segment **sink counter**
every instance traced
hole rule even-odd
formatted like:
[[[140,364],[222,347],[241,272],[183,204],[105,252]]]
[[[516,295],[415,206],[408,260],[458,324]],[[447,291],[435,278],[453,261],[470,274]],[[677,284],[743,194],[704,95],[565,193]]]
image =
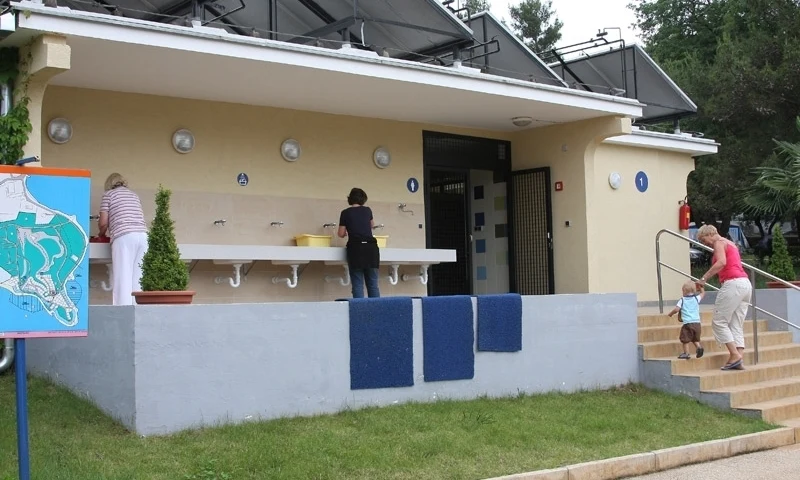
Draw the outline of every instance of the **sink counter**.
[[[325,262],[329,264],[346,264],[346,251],[344,247],[307,247],[285,246],[241,245],[179,244],[182,259],[186,261],[202,260],[249,263],[255,261],[269,261],[285,263],[296,261],[301,263],[316,262]],[[431,265],[456,261],[456,250],[427,249],[383,248],[380,251],[381,263],[387,265]],[[90,243],[90,263],[109,263],[111,258],[111,248],[109,243]]]

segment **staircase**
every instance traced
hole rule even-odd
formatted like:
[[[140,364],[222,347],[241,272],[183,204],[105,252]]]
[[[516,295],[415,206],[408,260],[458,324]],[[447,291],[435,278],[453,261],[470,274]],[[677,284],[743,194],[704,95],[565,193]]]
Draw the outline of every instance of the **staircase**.
[[[695,358],[694,346],[690,345],[691,360],[677,359],[682,350],[678,337],[681,326],[676,317],[671,318],[666,315],[641,313],[638,318],[638,336],[641,380],[646,386],[669,392],[688,395],[710,405],[762,419],[770,423],[794,427],[800,435],[800,344],[792,343],[792,333],[783,331],[767,331],[767,320],[758,320],[757,329],[759,344],[759,364],[753,365],[753,322],[748,320],[745,324],[745,337],[744,370],[720,371],[728,356],[725,346],[717,344],[713,337],[711,326],[712,312],[704,310],[701,314],[702,328],[702,344],[706,352],[701,359]]]

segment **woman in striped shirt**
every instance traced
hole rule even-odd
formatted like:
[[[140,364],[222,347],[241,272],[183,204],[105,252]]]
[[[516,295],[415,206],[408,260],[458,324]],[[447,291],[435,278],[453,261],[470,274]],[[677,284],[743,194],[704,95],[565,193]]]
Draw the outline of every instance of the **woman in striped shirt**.
[[[142,260],[148,247],[146,226],[139,197],[127,187],[127,183],[120,173],[112,173],[105,182],[105,193],[102,198],[98,223],[100,236],[104,236],[108,231],[111,241],[113,276],[113,305],[130,305],[134,303],[133,291],[141,291],[140,283],[142,275]]]

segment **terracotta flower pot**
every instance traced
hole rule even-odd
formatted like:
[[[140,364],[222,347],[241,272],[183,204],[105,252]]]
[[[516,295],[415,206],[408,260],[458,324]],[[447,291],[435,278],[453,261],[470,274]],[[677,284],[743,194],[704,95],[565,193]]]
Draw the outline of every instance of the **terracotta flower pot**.
[[[137,304],[141,305],[148,304],[166,305],[167,304],[191,304],[196,291],[140,291],[138,292],[132,292]]]
[[[779,282],[770,281],[766,283],[768,289],[769,288],[788,288],[787,286]],[[800,287],[800,281],[791,281],[787,283],[789,283],[795,286]]]

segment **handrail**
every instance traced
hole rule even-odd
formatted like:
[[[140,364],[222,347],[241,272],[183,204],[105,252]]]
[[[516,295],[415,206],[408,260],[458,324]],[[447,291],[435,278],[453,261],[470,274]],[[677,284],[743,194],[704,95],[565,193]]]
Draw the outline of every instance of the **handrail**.
[[[751,272],[750,279],[753,289],[751,300],[748,304],[752,311],[754,346],[754,364],[758,363],[759,352],[758,345],[757,312],[765,314],[783,323],[796,329],[800,330],[800,326],[796,325],[781,317],[756,306],[756,275],[759,274],[773,281],[780,283],[788,288],[800,291],[800,287],[792,284],[749,264],[742,262],[743,267]],[[664,308],[662,274],[662,266],[670,270],[694,281],[697,282],[700,280],[691,275],[683,272],[661,261],[660,240],[662,234],[666,233],[685,241],[706,251],[711,252],[714,250],[696,241],[668,229],[661,229],[656,236],[656,250],[657,274],[659,301],[659,313],[664,314]],[[719,288],[709,284],[705,284],[713,290],[719,291]]]

